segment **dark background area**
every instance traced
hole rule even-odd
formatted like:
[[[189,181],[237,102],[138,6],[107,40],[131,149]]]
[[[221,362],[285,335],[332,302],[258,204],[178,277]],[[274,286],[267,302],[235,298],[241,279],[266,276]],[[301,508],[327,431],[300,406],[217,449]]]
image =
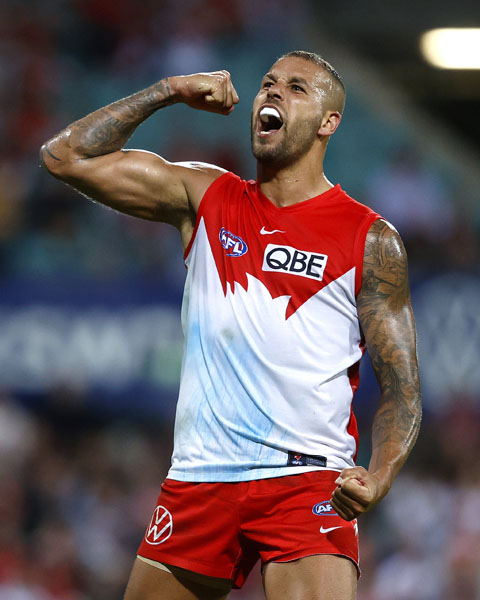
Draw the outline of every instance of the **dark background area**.
[[[135,552],[152,512],[160,485],[169,467],[182,344],[180,305],[185,274],[177,232],[167,225],[138,221],[91,203],[41,170],[37,153],[42,142],[76,118],[168,75],[228,68],[241,99],[232,116],[225,118],[175,106],[160,112],[140,128],[128,145],[157,152],[171,160],[200,160],[218,164],[250,179],[255,176],[248,135],[250,107],[263,73],[281,53],[298,48],[320,52],[340,70],[348,87],[348,101],[342,125],[329,146],[325,173],[358,200],[374,207],[398,228],[408,249],[413,306],[416,314],[425,414],[420,440],[387,498],[359,521],[362,569],[358,600],[465,600],[479,597],[480,529],[477,510],[480,505],[480,395],[479,242],[480,238],[478,101],[480,85],[479,71],[441,71],[426,64],[419,51],[419,34],[432,27],[480,25],[479,3],[350,1],[335,7],[326,2],[278,0],[194,0],[133,3],[129,0],[6,0],[0,12],[0,600],[112,600],[121,598]],[[368,465],[370,426],[380,393],[366,357],[362,366],[361,385],[354,401],[361,437],[359,464]],[[233,598],[262,598],[258,568],[244,590],[231,593]]]

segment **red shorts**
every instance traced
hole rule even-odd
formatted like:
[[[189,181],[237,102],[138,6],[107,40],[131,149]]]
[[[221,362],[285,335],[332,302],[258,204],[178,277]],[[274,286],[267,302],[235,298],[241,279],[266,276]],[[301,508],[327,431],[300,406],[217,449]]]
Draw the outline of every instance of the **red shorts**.
[[[344,556],[352,560],[358,568],[358,531],[356,521],[347,522],[334,512],[329,502],[339,472],[321,470],[295,475],[235,483],[194,483],[165,479],[154,513],[138,552],[140,556],[159,562],[190,570],[204,575],[231,580],[234,587],[240,588],[259,557],[263,564],[270,562],[286,562],[314,554],[332,554]]]

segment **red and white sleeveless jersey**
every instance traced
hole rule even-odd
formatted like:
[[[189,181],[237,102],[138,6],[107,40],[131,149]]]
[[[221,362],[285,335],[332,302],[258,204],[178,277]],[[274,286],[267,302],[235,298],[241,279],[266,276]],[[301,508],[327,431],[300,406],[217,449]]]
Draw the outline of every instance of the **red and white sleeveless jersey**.
[[[314,198],[279,209],[261,192],[256,182],[247,182],[228,172],[210,186],[200,204],[193,238],[185,253],[188,270],[182,309],[185,344],[170,478],[185,481],[239,481],[279,476],[323,468],[338,470],[353,466],[358,445],[358,433],[352,405],[363,347],[355,299],[360,288],[365,240],[370,225],[380,216],[348,196],[339,185]]]

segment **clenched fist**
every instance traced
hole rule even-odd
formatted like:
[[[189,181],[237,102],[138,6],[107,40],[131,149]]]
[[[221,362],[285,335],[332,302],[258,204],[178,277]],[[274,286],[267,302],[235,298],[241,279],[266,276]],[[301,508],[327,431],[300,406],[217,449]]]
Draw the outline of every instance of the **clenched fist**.
[[[335,511],[345,520],[350,521],[369,510],[383,498],[388,490],[378,477],[371,474],[363,467],[354,467],[342,471],[335,482],[337,486],[332,495],[331,504]]]
[[[232,83],[230,73],[224,70],[208,73],[201,73],[184,76],[169,77],[169,82],[172,93],[177,101],[184,103],[193,108],[226,115],[230,114],[239,100],[237,93]]]

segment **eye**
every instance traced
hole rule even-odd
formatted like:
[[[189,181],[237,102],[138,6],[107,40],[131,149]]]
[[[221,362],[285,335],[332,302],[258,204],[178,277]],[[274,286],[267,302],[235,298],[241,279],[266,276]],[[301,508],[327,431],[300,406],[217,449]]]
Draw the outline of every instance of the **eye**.
[[[296,84],[292,84],[291,88],[295,91],[303,92],[305,91],[300,85]]]
[[[268,88],[272,86],[274,84],[270,81],[266,81],[268,82],[264,82],[262,86],[264,88]]]

